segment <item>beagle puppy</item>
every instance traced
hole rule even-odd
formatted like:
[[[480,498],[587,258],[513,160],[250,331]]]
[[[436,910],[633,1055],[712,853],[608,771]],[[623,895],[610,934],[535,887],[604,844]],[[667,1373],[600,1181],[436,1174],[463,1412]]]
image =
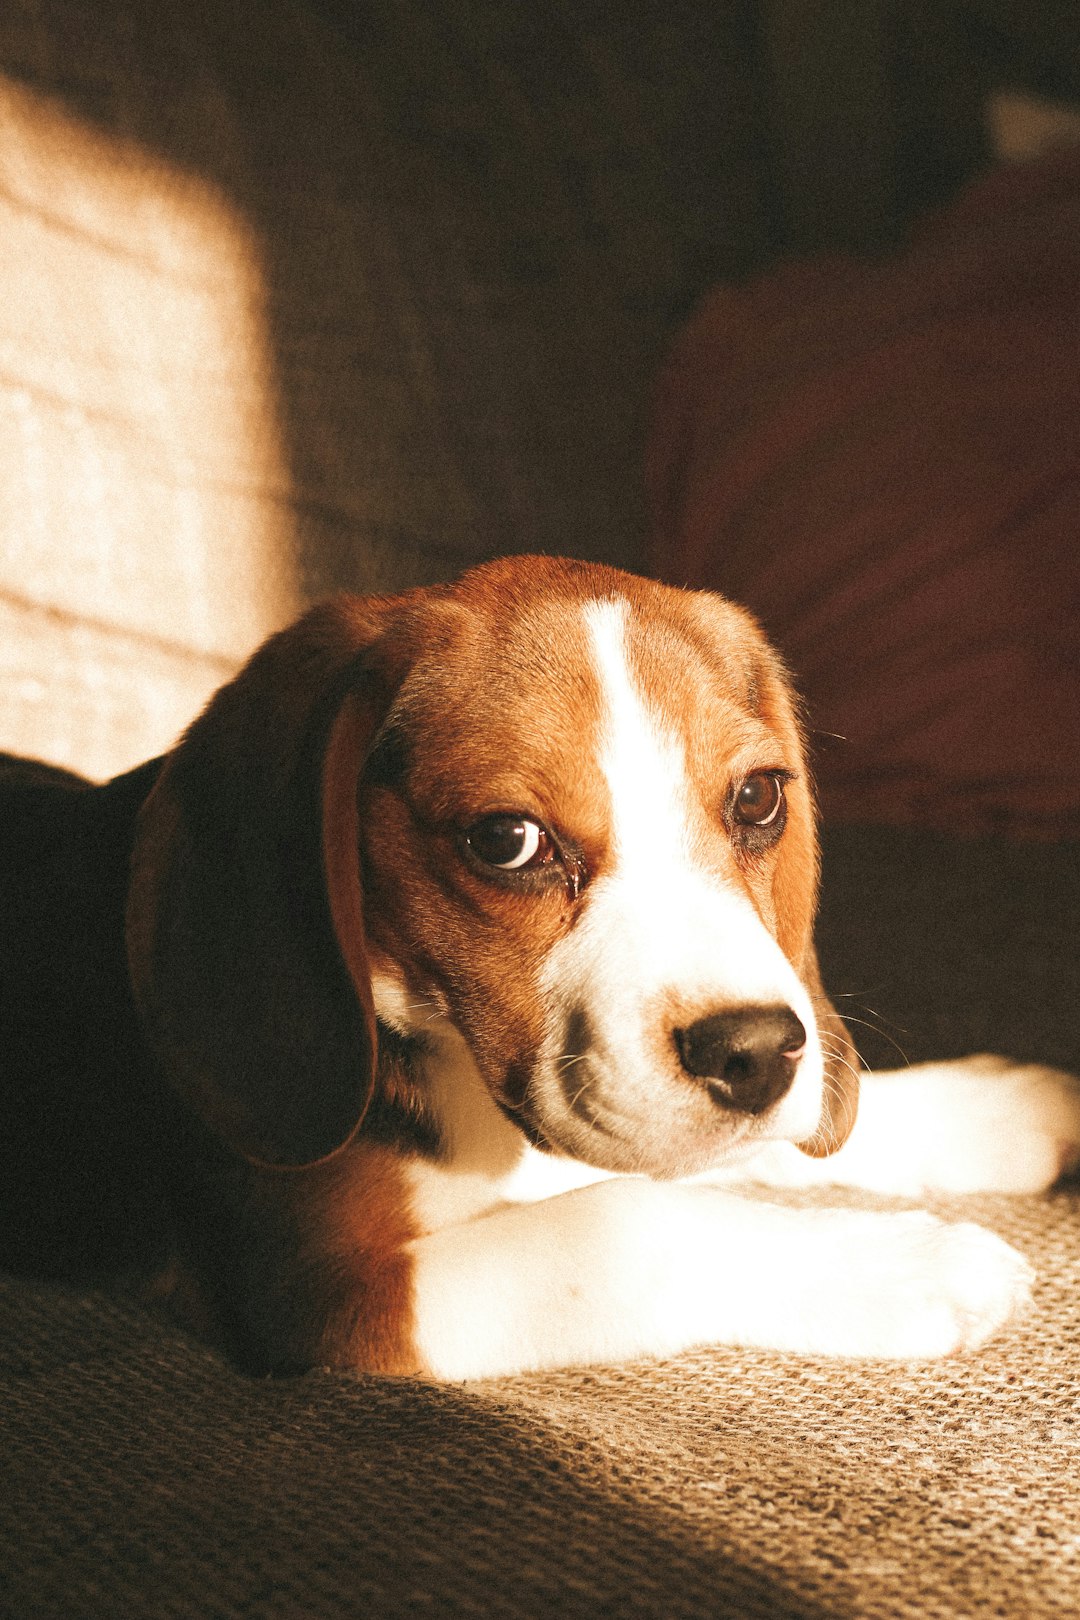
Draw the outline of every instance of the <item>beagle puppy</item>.
[[[985,1060],[868,1079],[857,1125],[858,1058],[819,980],[813,942],[818,864],[812,795],[796,705],[783,667],[750,616],[718,595],[678,591],[601,566],[520,555],[478,567],[456,582],[388,597],[332,599],[265,644],[164,758],[99,789],[38,771],[21,828],[22,894],[39,894],[41,865],[79,836],[83,867],[104,871],[112,898],[99,914],[116,939],[80,934],[78,949],[120,961],[119,908],[125,912],[127,979],[111,989],[110,1148],[130,1124],[146,1190],[163,1190],[173,1255],[168,1286],[248,1369],[281,1372],[317,1365],[457,1379],[671,1352],[714,1342],[843,1355],[933,1356],[980,1343],[1028,1298],[1029,1265],[991,1232],[918,1214],[787,1207],[731,1190],[734,1175],[770,1182],[844,1180],[886,1191],[1045,1186],[1078,1156],[1080,1104],[1067,1076]],[[64,800],[67,831],[31,857],[48,795]],[[100,988],[79,1029],[100,1025],[106,993]],[[67,1064],[86,1105],[77,1049]]]

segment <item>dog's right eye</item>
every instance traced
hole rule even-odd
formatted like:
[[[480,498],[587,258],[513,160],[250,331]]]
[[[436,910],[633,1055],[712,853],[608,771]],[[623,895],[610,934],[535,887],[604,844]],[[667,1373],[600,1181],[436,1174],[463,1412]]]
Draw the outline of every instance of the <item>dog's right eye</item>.
[[[489,815],[475,823],[466,831],[466,841],[473,854],[487,865],[507,872],[531,870],[550,865],[556,859],[556,850],[550,834],[536,822],[526,817],[507,813]]]

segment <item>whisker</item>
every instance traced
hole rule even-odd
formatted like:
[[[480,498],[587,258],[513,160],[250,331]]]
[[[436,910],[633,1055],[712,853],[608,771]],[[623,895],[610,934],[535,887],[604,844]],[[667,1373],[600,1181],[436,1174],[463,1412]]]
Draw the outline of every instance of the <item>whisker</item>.
[[[888,1018],[864,1000],[861,992],[843,992],[828,996],[812,992],[811,999],[816,1003],[825,1006],[846,1000],[856,1000],[864,1012],[879,1020],[879,1024],[867,1024],[872,1028],[885,1035],[887,1025],[903,1034],[909,1034],[910,1030]],[[860,1021],[857,1015],[849,1012],[844,1008],[842,1014],[845,1020]]]
[[[586,1080],[572,1098],[568,1099],[568,1105],[571,1110],[575,1108],[578,1102],[589,1088],[591,1080],[587,1079]],[[590,1114],[595,1122],[595,1112],[590,1108]]]
[[[830,1036],[828,1032],[820,1032],[819,1039],[823,1053],[836,1064],[847,1069],[854,1079],[858,1080],[863,1071],[858,1064],[851,1061],[844,1046],[834,1037]]]
[[[862,1004],[865,1010],[871,1013],[877,1022],[862,1017],[844,1008],[841,1015],[845,1023],[857,1024],[870,1030],[888,1043],[902,1059],[905,1066],[910,1066],[911,1060],[908,1053],[885,1025],[887,1021],[871,1007]],[[834,998],[812,992],[811,1000],[827,1008]],[[899,1025],[892,1025],[900,1034],[908,1035],[910,1031]],[[837,1000],[844,998],[836,996]]]
[[[892,1023],[892,1027],[902,1033],[907,1034],[911,1032],[905,1028],[886,1019],[873,1008],[861,1002],[864,1011],[872,1015],[879,1022],[873,1023],[867,1019],[861,1018],[845,1009],[842,1016],[847,1020],[864,1024],[870,1028],[876,1029],[878,1033],[886,1034],[885,1024]]]
[[[907,1052],[889,1031],[874,1023],[869,1020],[860,1018],[845,1012],[844,1017],[845,1021],[855,1023],[870,1030],[885,1040],[902,1059],[906,1067],[910,1065],[911,1061]]]
[[[425,1014],[424,1022],[430,1022],[441,1016],[438,1006],[433,1006],[430,1000],[422,1000],[417,1002],[405,1003],[402,1010],[406,1012]]]
[[[842,1068],[846,1069],[856,1083],[860,1080],[862,1072],[845,1056],[839,1051],[827,1052],[826,1055],[832,1059],[833,1063]],[[834,1094],[839,1095],[839,1087],[831,1074],[826,1069],[824,1077],[826,1087],[832,1087]]]
[[[564,1070],[584,1060],[587,1054],[583,1053],[573,1054],[565,1055],[555,1060],[555,1066],[561,1070]]]

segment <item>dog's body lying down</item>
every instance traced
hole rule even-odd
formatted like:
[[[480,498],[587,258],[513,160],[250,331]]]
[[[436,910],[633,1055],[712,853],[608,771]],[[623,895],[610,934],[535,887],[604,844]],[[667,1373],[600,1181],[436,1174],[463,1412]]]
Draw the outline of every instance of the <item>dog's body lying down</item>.
[[[135,1251],[166,1204],[174,1288],[247,1367],[279,1371],[316,1364],[461,1378],[731,1342],[838,1354],[935,1355],[980,1342],[1028,1296],[1028,1264],[990,1232],[917,1215],[787,1208],[735,1196],[713,1177],[849,1180],[885,1191],[1043,1187],[1076,1158],[1080,1104],[1066,1076],[983,1061],[869,1079],[856,1125],[857,1058],[820,985],[812,943],[818,857],[807,767],[786,676],[751,619],[729,603],[582,564],[520,557],[479,568],[455,584],[389,598],[333,600],[267,643],[166,757],[97,790],[45,767],[9,765],[0,780],[10,897],[2,941],[7,1263],[59,1268],[89,1218]]]

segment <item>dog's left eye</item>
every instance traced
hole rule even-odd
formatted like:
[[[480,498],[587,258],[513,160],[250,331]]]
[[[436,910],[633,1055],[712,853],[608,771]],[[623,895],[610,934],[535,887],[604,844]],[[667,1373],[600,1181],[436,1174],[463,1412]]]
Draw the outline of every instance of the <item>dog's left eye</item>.
[[[511,814],[492,814],[471,825],[466,834],[466,842],[473,853],[486,864],[504,871],[532,870],[549,864],[555,859],[555,847],[550,834],[537,823],[528,818]]]
[[[784,806],[784,790],[785,778],[781,773],[761,771],[750,774],[742,783],[735,797],[735,815],[738,821],[745,825],[758,828],[766,828],[775,824],[781,816]]]

